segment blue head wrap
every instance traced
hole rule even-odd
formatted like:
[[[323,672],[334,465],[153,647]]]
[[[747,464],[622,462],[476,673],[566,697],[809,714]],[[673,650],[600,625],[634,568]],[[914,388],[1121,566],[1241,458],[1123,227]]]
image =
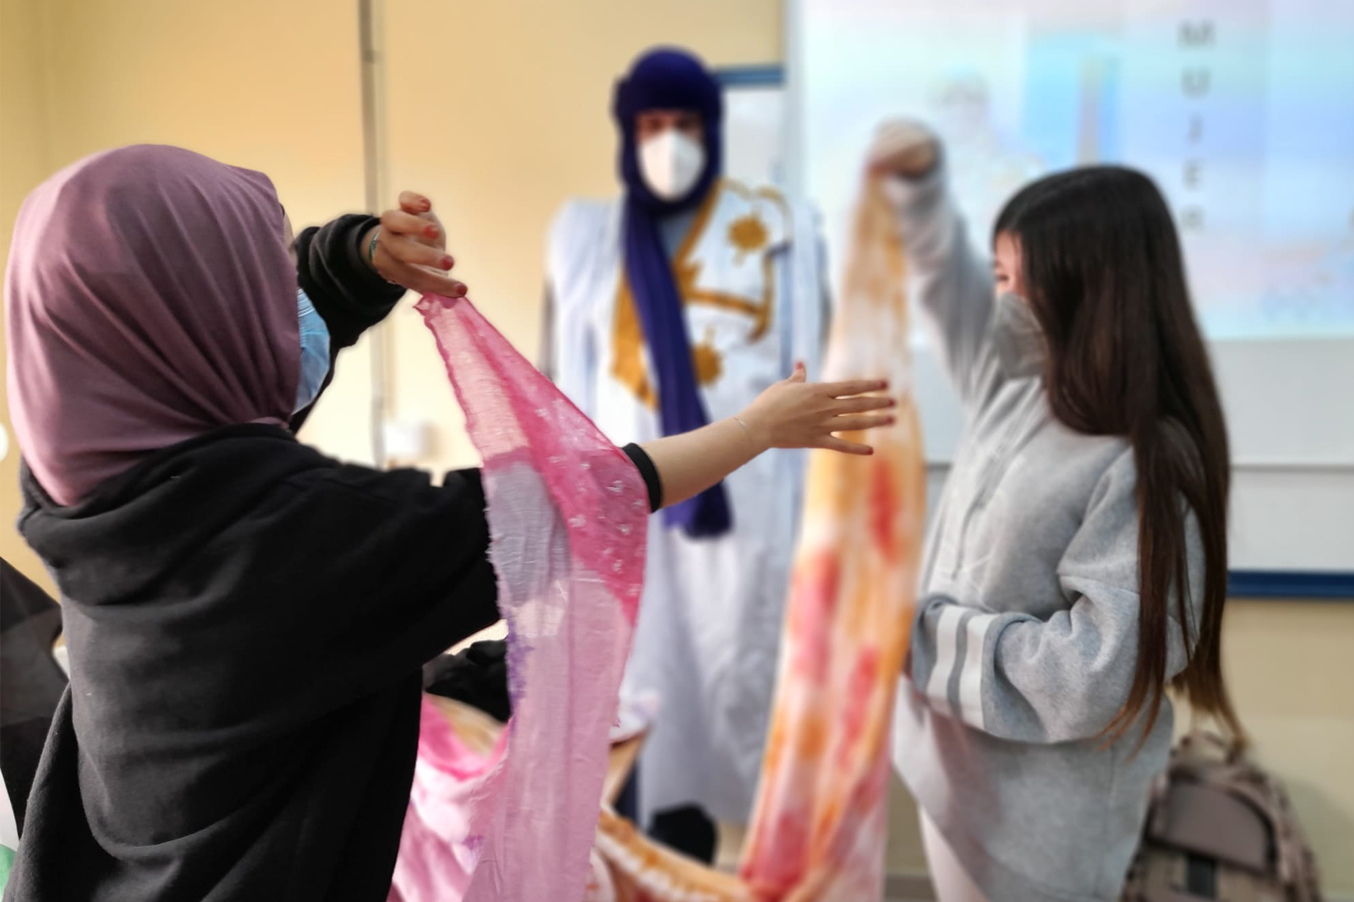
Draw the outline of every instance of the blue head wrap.
[[[636,60],[629,74],[616,85],[613,103],[613,114],[622,137],[618,164],[628,197],[659,216],[691,207],[699,203],[722,171],[722,134],[723,104],[720,86],[697,57],[683,50],[672,48],[657,48],[646,53]],[[686,197],[669,202],[652,194],[641,175],[636,142],[636,117],[640,112],[655,109],[696,111],[702,116],[704,130],[705,170]]]
[[[722,171],[722,101],[720,87],[699,59],[685,51],[660,47],[641,56],[615,90],[613,113],[622,137],[619,161],[620,173],[626,189],[623,220],[625,270],[652,361],[662,431],[666,436],[686,432],[709,423],[695,378],[685,316],[658,225],[660,218],[700,203]],[[688,196],[668,202],[654,195],[641,177],[636,138],[636,115],[650,109],[695,110],[703,117],[706,166]],[[689,500],[664,510],[665,523],[695,537],[717,536],[729,531],[732,519],[726,493],[721,483]]]

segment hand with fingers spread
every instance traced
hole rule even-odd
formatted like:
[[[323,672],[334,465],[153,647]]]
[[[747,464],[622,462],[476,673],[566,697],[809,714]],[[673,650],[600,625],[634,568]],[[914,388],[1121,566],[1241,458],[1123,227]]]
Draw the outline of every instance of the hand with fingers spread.
[[[771,448],[822,448],[850,454],[865,455],[874,453],[870,446],[837,437],[837,433],[856,432],[889,425],[894,421],[893,415],[876,413],[896,406],[895,399],[871,393],[887,389],[887,382],[880,380],[859,380],[829,383],[808,383],[802,363],[789,378],[766,389],[737,419],[744,425],[759,451]]]
[[[768,388],[739,416],[714,422],[699,429],[646,442],[641,446],[659,474],[664,505],[675,505],[707,489],[770,448],[820,448],[858,455],[873,454],[872,447],[840,438],[834,433],[862,431],[893,424],[893,415],[876,413],[896,406],[895,399],[868,393],[883,391],[888,383],[881,380],[861,380],[831,383],[808,383],[802,363],[791,377]]]
[[[454,260],[446,251],[445,229],[432,209],[432,202],[422,194],[406,191],[400,194],[398,208],[385,211],[380,218],[380,224],[365,235],[363,241],[363,256],[377,273],[388,281],[416,292],[453,298],[465,296],[468,287],[448,274],[454,265]]]

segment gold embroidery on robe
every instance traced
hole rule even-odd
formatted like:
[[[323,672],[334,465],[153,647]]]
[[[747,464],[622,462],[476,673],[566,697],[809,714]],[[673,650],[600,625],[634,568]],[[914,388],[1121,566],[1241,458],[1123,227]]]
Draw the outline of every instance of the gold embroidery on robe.
[[[747,254],[762,252],[762,296],[757,302],[725,292],[697,287],[702,264],[691,257],[700,239],[705,233],[723,190],[731,190],[750,202],[758,198],[772,201],[779,206],[787,224],[791,215],[782,194],[769,188],[753,191],[732,180],[724,179],[704,199],[672,263],[675,286],[684,305],[701,304],[746,315],[754,321],[746,342],[755,343],[765,336],[772,322],[775,298],[774,259],[766,249],[772,234],[756,209],[736,218],[729,224],[725,238],[735,253],[735,262],[741,263]],[[648,376],[643,354],[644,336],[628,278],[622,264],[614,320],[612,377],[630,389],[645,407],[657,409],[657,394]],[[693,369],[698,386],[717,384],[724,371],[723,357],[714,345],[714,330],[708,328],[702,342],[692,344]]]
[[[730,225],[728,235],[730,242],[738,251],[737,259],[739,263],[746,254],[762,249],[769,239],[769,234],[765,225],[756,213],[752,213],[737,219]]]
[[[714,346],[714,327],[707,327],[705,341],[692,347],[693,369],[698,385],[708,385],[716,383],[723,374],[723,359]]]

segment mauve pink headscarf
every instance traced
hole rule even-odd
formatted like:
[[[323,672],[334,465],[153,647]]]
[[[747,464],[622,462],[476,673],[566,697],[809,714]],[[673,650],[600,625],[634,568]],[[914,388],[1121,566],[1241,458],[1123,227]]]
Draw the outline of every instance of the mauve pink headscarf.
[[[269,178],[179,148],[145,145],[104,152],[76,163],[47,180],[28,197],[17,219],[6,277],[9,408],[19,447],[38,481],[58,504],[73,505],[97,485],[154,451],[231,424],[288,421],[296,395],[300,357],[295,268],[285,244],[282,209]]]

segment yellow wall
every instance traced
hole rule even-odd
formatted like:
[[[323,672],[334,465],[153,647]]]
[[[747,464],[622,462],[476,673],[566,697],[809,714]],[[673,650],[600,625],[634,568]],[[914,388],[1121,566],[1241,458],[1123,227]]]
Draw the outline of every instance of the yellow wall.
[[[0,8],[3,73],[0,131],[0,215],[6,254],[13,219],[25,194],[48,174],[91,152],[131,143],[169,143],[185,146],[224,161],[268,172],[296,228],[363,207],[363,158],[356,5],[325,0],[233,0],[229,3],[185,3],[172,0],[5,0]],[[367,459],[370,385],[367,349],[361,345],[347,354],[338,379],[305,435],[336,455]],[[16,485],[18,453],[14,448],[0,466],[0,554],[49,587],[49,582],[12,527],[20,505]]]
[[[38,4],[21,0],[0,0],[0,263],[7,261],[13,223],[24,197],[47,173],[45,81],[46,69],[41,51],[42,27]],[[18,535],[13,524],[21,505],[18,484],[19,454],[9,420],[7,403],[0,391],[0,426],[7,434],[9,451],[0,463],[0,556],[50,589],[51,583],[35,557]],[[4,385],[5,346],[0,341],[0,386]]]
[[[1354,602],[1265,601],[1240,599],[1229,602],[1224,625],[1224,668],[1238,712],[1255,745],[1255,758],[1284,781],[1316,853],[1327,891],[1346,899],[1354,893],[1354,786],[1354,695],[1351,668],[1354,663]]]
[[[360,68],[355,3],[335,3],[330,0],[233,0],[229,3],[185,3],[172,0],[47,0],[50,123],[49,162],[54,168],[107,146],[145,142],[178,144],[270,175],[296,229],[364,207]],[[366,349],[350,351],[330,396],[307,429],[307,437],[334,453],[358,459],[366,458],[369,388]]]
[[[778,0],[642,3],[608,0],[473,3],[468,0],[386,0],[384,17],[386,153],[385,196],[405,186],[425,191],[435,198],[474,298],[521,348],[536,348],[545,228],[554,209],[568,195],[613,193],[614,134],[607,111],[612,81],[640,48],[658,41],[687,44],[716,64],[769,62],[781,59],[781,12]],[[21,197],[46,174],[87,152],[132,141],[170,141],[270,173],[297,225],[363,206],[359,79],[355,4],[308,0],[236,0],[230,4],[173,3],[162,0],[0,0],[0,236],[5,250]],[[1354,605],[1237,601],[1226,625],[1227,668],[1241,712],[1255,738],[1258,756],[1287,781],[1321,859],[1330,891],[1353,895],[1354,788],[1346,760],[1354,746],[1354,702],[1347,665],[1354,648]],[[393,414],[434,423],[435,450],[422,464],[448,466],[474,458],[459,435],[459,416],[418,315],[403,309],[389,330]],[[361,348],[345,359],[340,383],[308,437],[349,458],[367,456],[369,361]],[[37,578],[46,579],[13,531],[17,454],[14,449],[0,467],[0,553]],[[913,808],[903,792],[895,793],[889,865],[899,871],[923,868]]]

